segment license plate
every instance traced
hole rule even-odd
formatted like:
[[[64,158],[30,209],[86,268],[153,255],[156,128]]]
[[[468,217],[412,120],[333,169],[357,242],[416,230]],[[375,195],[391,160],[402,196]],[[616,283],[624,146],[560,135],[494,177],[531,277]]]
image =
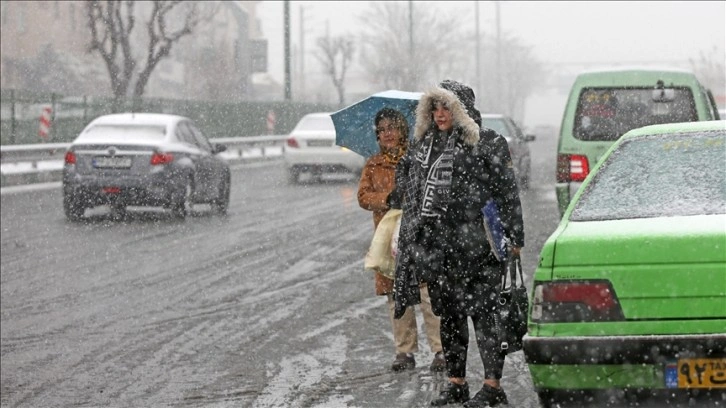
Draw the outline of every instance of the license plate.
[[[96,168],[130,168],[132,163],[131,157],[106,157],[100,156],[93,159],[93,166]]]
[[[332,146],[333,142],[332,141],[324,140],[309,140],[308,142],[307,140],[307,145],[311,147],[327,147]]]
[[[668,373],[673,371],[674,367],[677,373],[677,388],[726,388],[726,358],[693,358],[691,359],[679,359],[675,367],[669,366],[666,366],[666,378],[669,377]],[[676,383],[674,382],[666,385],[672,388]]]

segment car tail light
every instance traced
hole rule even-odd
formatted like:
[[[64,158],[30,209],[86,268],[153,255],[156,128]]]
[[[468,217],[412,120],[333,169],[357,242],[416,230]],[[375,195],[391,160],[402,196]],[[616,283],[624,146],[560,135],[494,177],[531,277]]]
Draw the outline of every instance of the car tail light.
[[[294,148],[298,148],[300,147],[296,139],[292,137],[289,137],[286,142],[288,147]]]
[[[559,154],[557,157],[557,167],[556,178],[557,182],[568,182],[573,181],[580,182],[585,180],[589,173],[589,163],[586,155],[581,155]]]
[[[64,160],[65,164],[74,165],[76,164],[76,155],[71,151],[69,151],[65,153],[65,155]]]
[[[535,322],[584,322],[607,321],[620,321],[624,320],[623,312],[616,295],[609,281],[556,281],[558,282],[535,283],[533,294],[531,319]]]
[[[151,162],[150,160],[151,165],[158,165],[171,163],[173,160],[173,154],[169,153],[163,153],[155,152],[151,157]]]

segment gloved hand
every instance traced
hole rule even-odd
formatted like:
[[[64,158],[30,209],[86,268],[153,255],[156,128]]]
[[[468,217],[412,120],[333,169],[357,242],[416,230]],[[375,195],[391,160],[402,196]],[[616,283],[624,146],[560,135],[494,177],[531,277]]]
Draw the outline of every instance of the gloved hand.
[[[386,199],[386,204],[388,208],[401,209],[401,202],[400,195],[397,188],[393,188],[395,189],[390,193],[389,194]]]

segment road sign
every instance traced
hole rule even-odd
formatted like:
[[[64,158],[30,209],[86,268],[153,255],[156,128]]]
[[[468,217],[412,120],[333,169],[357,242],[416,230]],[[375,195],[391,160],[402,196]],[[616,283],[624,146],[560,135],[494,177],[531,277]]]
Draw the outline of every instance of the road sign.
[[[48,140],[48,138],[51,126],[51,115],[52,111],[51,107],[47,106],[42,108],[40,119],[39,131],[38,132],[39,136],[45,140]]]

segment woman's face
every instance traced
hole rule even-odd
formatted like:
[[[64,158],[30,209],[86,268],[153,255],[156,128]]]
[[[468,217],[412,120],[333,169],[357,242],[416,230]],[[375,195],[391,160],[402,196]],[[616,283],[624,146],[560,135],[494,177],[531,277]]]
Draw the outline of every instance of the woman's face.
[[[389,119],[385,118],[378,123],[376,128],[376,132],[378,136],[381,148],[386,149],[390,149],[400,145],[402,135],[399,126],[397,126],[395,122]]]
[[[434,106],[433,113],[433,119],[438,127],[439,130],[444,131],[448,131],[452,129],[453,125],[452,115],[448,107],[446,107],[442,102],[436,102]]]

